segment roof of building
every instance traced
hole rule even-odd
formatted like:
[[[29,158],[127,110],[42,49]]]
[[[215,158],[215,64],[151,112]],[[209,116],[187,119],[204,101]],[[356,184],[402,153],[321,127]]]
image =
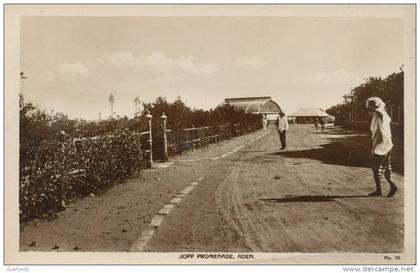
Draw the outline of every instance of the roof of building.
[[[325,117],[329,117],[330,115],[320,108],[301,108],[297,111],[287,116],[291,117],[295,117],[310,116]]]
[[[281,109],[277,103],[272,100],[270,96],[263,96],[259,97],[248,97],[230,98],[226,98],[220,105],[219,103],[218,108],[227,104],[232,106],[236,109],[245,111],[245,113],[252,113],[256,114],[263,113],[277,113],[281,112]]]

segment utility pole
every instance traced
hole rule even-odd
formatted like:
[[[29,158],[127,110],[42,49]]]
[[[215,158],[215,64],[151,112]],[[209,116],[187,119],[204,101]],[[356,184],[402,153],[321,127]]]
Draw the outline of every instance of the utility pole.
[[[113,105],[115,101],[115,99],[112,93],[111,94],[109,98],[109,102],[111,107],[111,118],[112,120],[114,116]]]
[[[353,102],[354,96],[352,95],[344,95],[343,97],[345,100],[345,102],[350,103],[351,107],[351,111],[349,116],[349,121],[354,121],[353,106]]]
[[[134,115],[135,118],[139,116],[141,111],[141,102],[138,96],[134,99],[135,108]]]
[[[23,93],[24,81],[25,80],[27,79],[27,76],[25,76],[24,72],[20,72],[21,89],[21,93]]]

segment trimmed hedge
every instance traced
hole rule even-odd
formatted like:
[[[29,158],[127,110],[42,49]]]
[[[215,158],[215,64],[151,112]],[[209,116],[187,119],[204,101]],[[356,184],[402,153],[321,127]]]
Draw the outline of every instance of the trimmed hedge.
[[[46,141],[30,150],[31,160],[21,160],[25,164],[20,164],[20,180],[19,193],[20,221],[24,221],[47,214],[54,215],[55,211],[63,210],[68,202],[75,198],[105,190],[117,183],[125,182],[130,176],[138,174],[139,170],[145,166],[144,157],[140,145],[140,135],[127,130],[90,138],[76,138],[72,140],[54,140]]]

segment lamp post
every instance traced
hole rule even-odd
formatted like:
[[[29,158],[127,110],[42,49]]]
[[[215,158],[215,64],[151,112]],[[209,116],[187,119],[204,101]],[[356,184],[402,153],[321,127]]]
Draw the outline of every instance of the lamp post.
[[[148,119],[149,131],[149,140],[148,140],[150,148],[150,167],[154,166],[153,165],[153,160],[152,153],[153,155],[152,144],[152,120],[153,116],[150,113],[150,111],[147,111],[147,113],[146,118]]]
[[[163,112],[161,117],[163,130],[163,145],[164,143],[163,152],[163,160],[164,162],[168,161],[167,141],[167,134],[166,129],[167,117],[164,112]]]

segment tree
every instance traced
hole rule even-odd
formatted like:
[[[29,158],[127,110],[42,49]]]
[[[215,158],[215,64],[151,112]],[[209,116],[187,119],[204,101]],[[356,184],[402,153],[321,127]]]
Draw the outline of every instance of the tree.
[[[379,77],[371,77],[364,83],[354,88],[349,92],[348,97],[351,97],[352,99],[333,106],[326,110],[326,112],[336,117],[336,120],[345,120],[351,110],[355,115],[357,120],[367,120],[368,118],[365,105],[366,100],[370,97],[380,97],[388,107],[391,106],[395,107],[398,106],[403,107],[404,97],[404,72],[402,71],[398,73],[394,73],[383,79]]]

